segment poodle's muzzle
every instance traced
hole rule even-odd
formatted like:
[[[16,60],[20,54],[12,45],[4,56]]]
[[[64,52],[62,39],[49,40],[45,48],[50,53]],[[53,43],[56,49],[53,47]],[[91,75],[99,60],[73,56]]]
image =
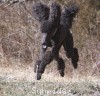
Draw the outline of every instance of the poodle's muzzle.
[[[50,35],[46,33],[42,33],[42,47],[43,49],[47,49],[47,47],[50,47],[51,43],[51,37],[50,39],[51,36]]]

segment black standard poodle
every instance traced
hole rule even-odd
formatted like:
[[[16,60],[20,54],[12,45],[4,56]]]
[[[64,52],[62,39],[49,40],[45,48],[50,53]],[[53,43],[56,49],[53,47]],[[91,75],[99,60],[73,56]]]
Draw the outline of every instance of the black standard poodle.
[[[72,27],[72,23],[74,18],[78,12],[79,9],[78,8],[76,5],[72,5],[68,7],[64,6],[61,11],[61,6],[55,2],[51,2],[50,7],[42,3],[38,3],[34,4],[33,9],[33,14],[34,18],[40,22],[40,28],[42,35],[41,42],[42,40],[42,46],[40,54],[40,58],[37,61],[35,65],[34,70],[37,74],[37,80],[40,80],[42,75],[44,72],[46,65],[51,63],[53,60],[54,59],[58,62],[57,65],[57,69],[58,69],[61,76],[63,77],[64,75],[65,64],[63,59],[60,57],[59,56],[59,51],[61,47],[62,46],[63,46],[66,53],[66,56],[71,59],[73,66],[76,69],[78,65],[78,63],[77,65],[79,59],[78,50],[77,48],[74,48],[73,37],[70,31],[71,27]],[[48,47],[51,47],[51,51],[46,51]]]

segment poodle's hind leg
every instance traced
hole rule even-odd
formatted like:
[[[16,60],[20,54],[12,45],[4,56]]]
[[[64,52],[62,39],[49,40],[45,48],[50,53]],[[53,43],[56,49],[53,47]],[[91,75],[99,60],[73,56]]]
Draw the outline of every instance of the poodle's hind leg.
[[[78,49],[73,47],[74,46],[73,37],[71,33],[69,33],[66,37],[64,42],[63,45],[64,48],[66,52],[66,56],[69,58],[71,58],[71,60],[72,64],[75,69],[77,68],[78,64],[77,64],[79,60]]]
[[[65,63],[63,59],[61,57],[57,56],[56,55],[55,59],[57,62],[57,69],[62,77],[64,77],[64,75]]]
[[[66,56],[69,58],[71,58],[73,54],[73,44],[74,46],[73,41],[73,37],[71,33],[69,33],[65,38],[63,45],[64,49],[66,53]]]
[[[74,53],[71,59],[71,61],[73,65],[74,68],[76,69],[78,66],[79,57],[78,50],[77,48],[73,48]]]

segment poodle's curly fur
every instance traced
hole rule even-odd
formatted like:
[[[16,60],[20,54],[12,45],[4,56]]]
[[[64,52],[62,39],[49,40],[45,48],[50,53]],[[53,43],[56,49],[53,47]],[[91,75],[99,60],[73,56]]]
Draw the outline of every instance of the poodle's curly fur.
[[[79,57],[78,53],[78,49],[76,48],[74,48],[73,37],[70,31],[71,26],[72,28],[72,23],[75,16],[78,11],[78,7],[74,5],[67,7],[64,6],[64,7],[61,12],[61,8],[60,5],[55,2],[52,2],[50,6],[50,8],[47,6],[41,3],[38,3],[33,7],[34,17],[36,16],[36,20],[38,20],[39,21],[41,25],[42,39],[42,46],[41,50],[42,50],[40,55],[40,59],[36,62],[34,71],[36,72],[36,67],[37,69],[37,80],[40,80],[41,78],[41,76],[44,72],[46,65],[51,63],[53,60],[54,59],[58,62],[57,65],[57,69],[58,69],[61,76],[63,77],[64,75],[65,64],[63,59],[60,57],[59,56],[59,51],[61,47],[62,46],[63,46],[66,53],[66,55],[69,59],[70,57],[74,68],[77,68],[77,64]],[[46,52],[47,47],[52,47],[51,50]]]
[[[50,47],[53,46],[53,43],[50,42],[52,42],[51,37],[53,37],[54,33],[55,35],[56,30],[60,23],[61,10],[60,5],[55,2],[51,2],[50,9],[49,6],[45,5],[42,3],[38,3],[34,4],[33,9],[33,16],[34,16],[36,20],[40,22],[40,30],[42,34],[43,35],[41,40],[42,44],[41,52],[40,55],[40,59],[43,59],[44,55],[45,52],[48,46]],[[45,45],[45,49],[44,47]]]

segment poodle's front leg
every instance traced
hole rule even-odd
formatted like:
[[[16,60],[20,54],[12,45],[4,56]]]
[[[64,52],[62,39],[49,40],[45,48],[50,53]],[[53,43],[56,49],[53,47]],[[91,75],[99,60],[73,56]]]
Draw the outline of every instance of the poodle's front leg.
[[[40,50],[40,55],[39,59],[42,60],[44,57],[45,53],[47,49],[48,48],[43,48],[43,45],[42,48]]]
[[[51,51],[47,51],[44,56],[45,57],[41,60],[42,61],[37,63],[40,63],[36,65],[38,66],[37,69],[37,80],[40,80],[43,73],[44,73],[46,65],[50,64],[53,60],[54,57],[51,53]]]
[[[40,53],[39,60],[37,60],[34,66],[34,71],[36,74],[36,70],[38,69],[38,67],[41,63],[41,62],[43,59],[45,55],[46,49],[45,50],[42,46]]]
[[[55,46],[53,46],[51,51],[47,51],[44,56],[44,57],[41,61],[37,69],[37,80],[40,80],[43,73],[44,73],[46,65],[50,64],[53,60],[54,58],[57,54],[59,50],[57,49],[59,49],[57,45]]]

